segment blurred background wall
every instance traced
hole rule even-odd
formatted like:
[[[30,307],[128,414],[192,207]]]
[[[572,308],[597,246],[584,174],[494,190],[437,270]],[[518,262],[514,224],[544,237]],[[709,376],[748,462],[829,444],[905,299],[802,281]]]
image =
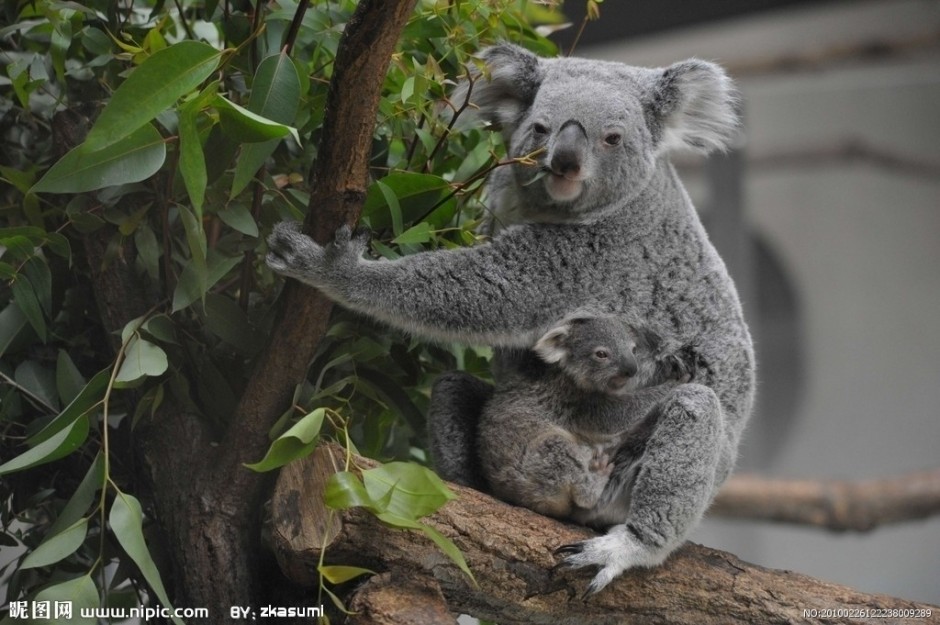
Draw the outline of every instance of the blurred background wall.
[[[679,159],[680,171],[738,282],[757,345],[759,364],[759,404],[742,450],[740,469],[778,477],[863,479],[887,476],[940,465],[940,4],[934,0],[890,0],[859,2],[726,1],[702,3],[636,1],[603,3],[601,22],[588,24],[576,49],[576,55],[658,67],[693,56],[719,62],[730,70],[742,90],[746,136],[736,153],[704,163]],[[692,540],[728,550],[749,561],[774,568],[790,569],[870,591],[940,604],[940,519],[890,526],[865,534],[833,534],[824,530],[709,519]],[[567,51],[580,19],[576,12],[584,2],[569,2],[574,23],[561,47]]]

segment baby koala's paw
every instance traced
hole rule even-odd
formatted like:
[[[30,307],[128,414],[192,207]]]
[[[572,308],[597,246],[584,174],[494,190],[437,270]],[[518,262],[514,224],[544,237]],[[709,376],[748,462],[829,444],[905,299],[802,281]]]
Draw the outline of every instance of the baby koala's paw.
[[[669,355],[664,358],[664,362],[669,369],[670,378],[678,383],[688,383],[694,378],[693,371],[680,359],[673,355]]]
[[[600,475],[609,477],[613,471],[614,465],[610,456],[606,449],[601,446],[594,446],[593,454],[588,464],[588,469],[592,472],[596,473]]]

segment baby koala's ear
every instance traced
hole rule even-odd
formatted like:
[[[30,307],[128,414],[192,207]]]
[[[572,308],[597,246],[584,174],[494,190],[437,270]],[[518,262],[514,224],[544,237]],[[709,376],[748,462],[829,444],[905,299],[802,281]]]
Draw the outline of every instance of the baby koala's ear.
[[[561,362],[567,355],[566,342],[570,329],[570,322],[564,322],[551,329],[537,341],[533,348],[537,355],[546,363],[551,364]]]
[[[707,153],[717,150],[726,150],[737,135],[739,127],[738,103],[739,97],[731,79],[721,67],[712,63],[691,58],[654,72],[652,83],[645,95],[644,106],[649,126],[660,153],[678,149]]]

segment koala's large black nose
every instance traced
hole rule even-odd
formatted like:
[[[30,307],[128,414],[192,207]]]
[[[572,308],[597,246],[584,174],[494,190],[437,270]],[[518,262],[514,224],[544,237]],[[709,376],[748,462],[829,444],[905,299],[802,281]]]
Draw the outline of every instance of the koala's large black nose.
[[[638,370],[638,364],[635,358],[628,358],[621,362],[620,371],[621,375],[631,378],[637,374]]]
[[[577,176],[580,172],[583,165],[588,144],[586,133],[581,124],[573,120],[569,120],[562,127],[554,142],[550,164],[552,170],[556,175]]]

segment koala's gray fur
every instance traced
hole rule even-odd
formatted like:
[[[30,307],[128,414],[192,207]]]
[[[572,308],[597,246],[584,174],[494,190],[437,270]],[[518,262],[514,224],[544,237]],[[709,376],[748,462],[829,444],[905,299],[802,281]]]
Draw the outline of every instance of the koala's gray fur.
[[[476,78],[471,97],[483,118],[501,126],[511,157],[539,152],[537,168],[515,165],[495,178],[496,214],[509,225],[488,243],[471,248],[426,252],[391,261],[363,259],[367,241],[341,228],[332,243],[322,247],[287,224],[278,224],[270,238],[269,267],[316,287],[345,306],[425,338],[489,345],[499,348],[528,348],[558,320],[580,311],[616,315],[628,324],[647,327],[661,337],[667,352],[695,344],[697,380],[676,386],[661,403],[634,480],[627,519],[604,535],[560,550],[566,566],[600,568],[589,589],[598,591],[627,568],[660,564],[691,532],[734,465],[738,443],[753,405],[755,359],[736,291],[667,156],[676,147],[704,152],[725,147],[736,131],[735,93],[724,71],[712,64],[691,59],[660,70],[572,58],[543,59],[513,45],[498,45],[483,52],[488,71]],[[476,449],[479,410],[493,390],[465,373],[443,375],[433,389],[429,421],[431,450],[443,478],[482,486]],[[512,374],[512,358],[496,373],[497,379]]]
[[[646,331],[628,326],[616,316],[578,317],[563,320],[537,341],[532,351],[519,356],[517,374],[502,380],[485,406],[480,420],[478,449],[484,476],[493,495],[553,517],[572,519],[582,523],[605,525],[609,515],[619,513],[613,522],[623,522],[627,516],[620,495],[628,495],[629,479],[619,473],[632,470],[633,461],[615,465],[617,451],[631,438],[639,421],[670,393],[684,373],[677,359],[658,353],[659,339]],[[619,488],[619,493],[604,493],[611,479]]]

